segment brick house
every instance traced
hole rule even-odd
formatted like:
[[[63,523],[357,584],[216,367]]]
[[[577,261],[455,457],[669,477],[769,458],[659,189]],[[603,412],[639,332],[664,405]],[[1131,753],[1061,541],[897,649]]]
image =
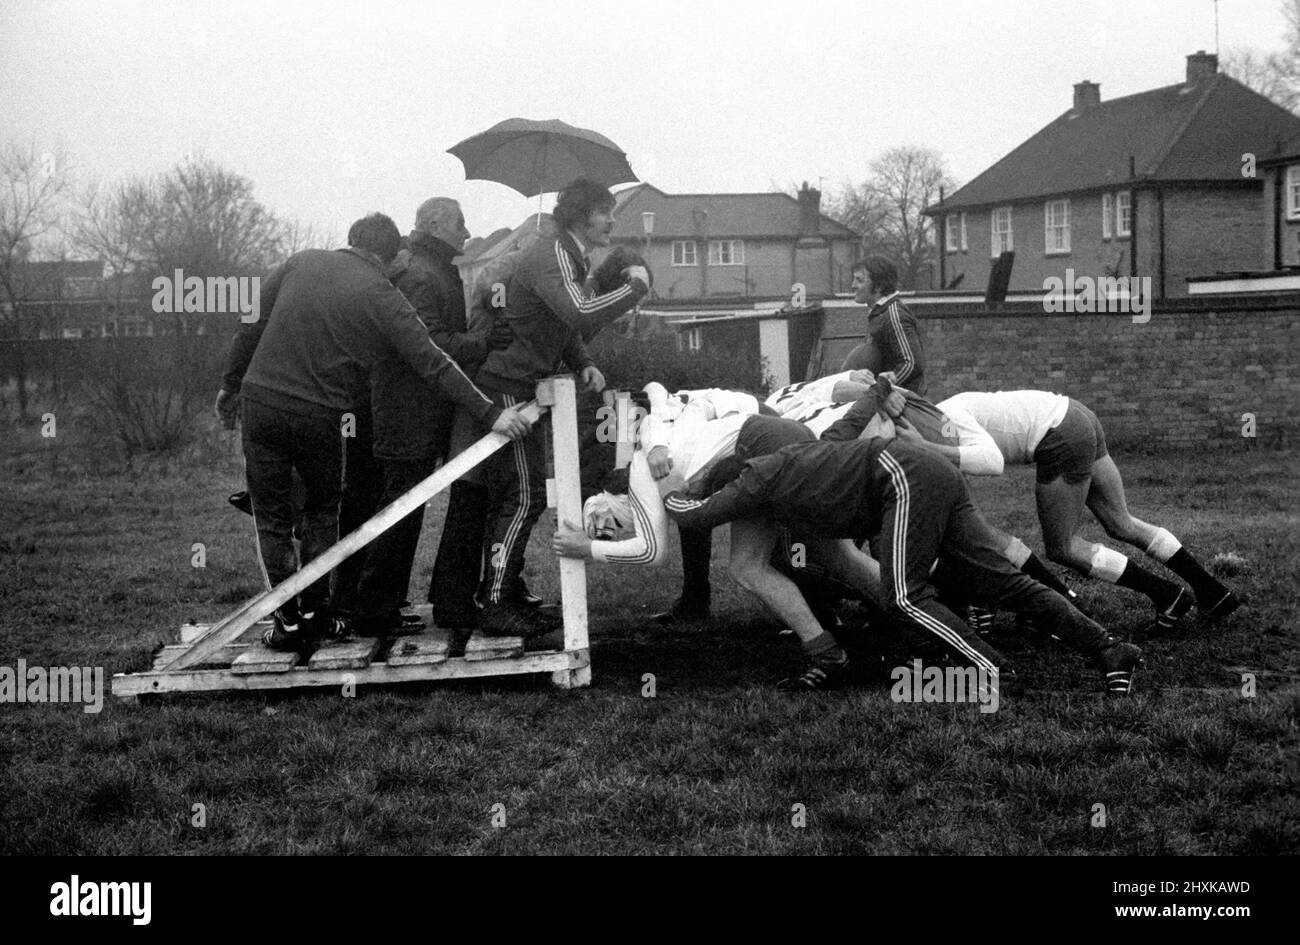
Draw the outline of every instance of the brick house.
[[[184,322],[184,316],[155,317],[150,307],[151,292],[147,278],[128,276],[106,276],[102,259],[25,262],[14,271],[23,300],[18,305],[17,319],[6,302],[3,323],[5,336],[36,341],[91,338],[152,336],[177,330],[176,321]],[[195,324],[194,331],[201,334],[204,330],[202,324]]]
[[[655,296],[662,300],[718,298],[789,298],[792,284],[802,283],[809,297],[823,297],[848,290],[859,244],[858,234],[820,212],[820,192],[805,183],[796,198],[782,193],[698,194],[668,194],[644,182],[616,193],[614,244],[628,245],[644,255],[655,274]]]
[[[1015,252],[1011,290],[1042,290],[1048,277],[1063,278],[1068,268],[1077,275],[1150,277],[1155,298],[1187,296],[1188,277],[1269,265],[1261,223],[1265,210],[1265,179],[1250,175],[1250,155],[1262,155],[1300,134],[1300,118],[1218,71],[1218,56],[1199,51],[1187,57],[1186,77],[1182,83],[1102,102],[1099,84],[1087,80],[1074,85],[1073,106],[976,178],[925,212],[935,218],[940,238],[940,286],[950,285],[960,275],[962,289],[983,288],[999,255],[1007,249]]]

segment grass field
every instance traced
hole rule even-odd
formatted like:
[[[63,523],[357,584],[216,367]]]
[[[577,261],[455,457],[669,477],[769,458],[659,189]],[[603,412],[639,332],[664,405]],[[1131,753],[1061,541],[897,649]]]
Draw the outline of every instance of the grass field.
[[[1180,637],[1143,639],[1149,613],[1138,598],[1113,588],[1073,582],[1095,617],[1146,646],[1148,662],[1131,701],[1103,703],[1094,671],[1055,645],[1036,645],[1000,616],[998,644],[1017,659],[1028,688],[987,715],[972,705],[896,704],[889,699],[891,667],[940,657],[923,639],[863,631],[850,636],[856,669],[852,686],[834,693],[792,698],[774,692],[773,682],[797,664],[795,645],[724,575],[724,536],[715,549],[713,620],[664,631],[644,619],[677,590],[677,557],[663,570],[591,570],[594,685],[561,693],[541,677],[339,693],[175,697],[88,714],[75,705],[0,705],[0,853],[1040,853],[1233,854],[1298,852],[1300,657],[1296,454],[1245,449],[1204,455],[1118,456],[1135,513],[1168,527],[1205,561],[1230,552],[1211,569],[1249,597],[1251,606],[1214,627],[1191,617]],[[182,455],[123,466],[113,449],[66,423],[50,441],[34,427],[7,427],[0,487],[0,664],[104,666],[105,674],[148,667],[150,652],[187,620],[216,618],[259,590],[249,520],[226,505],[225,495],[242,485],[235,447],[215,433]],[[989,518],[1036,544],[1030,472],[972,486]],[[538,529],[530,555],[530,585],[545,596],[556,595],[554,568],[544,546],[549,516]],[[412,594],[422,598],[442,515],[427,519]],[[192,568],[193,543],[205,544],[206,568]],[[1242,672],[1255,673],[1256,695],[1242,696]],[[644,674],[655,675],[655,698],[642,697]]]

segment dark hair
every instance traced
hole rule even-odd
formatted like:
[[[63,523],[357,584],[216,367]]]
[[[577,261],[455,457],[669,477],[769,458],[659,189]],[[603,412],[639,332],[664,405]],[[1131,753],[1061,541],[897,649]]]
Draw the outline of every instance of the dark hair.
[[[401,235],[394,221],[385,214],[374,212],[356,221],[350,228],[347,235],[348,245],[374,253],[385,264],[391,263],[401,247]]]
[[[560,193],[552,214],[560,229],[576,228],[585,225],[593,211],[610,209],[614,206],[615,200],[611,192],[605,187],[587,178],[578,178],[567,185]]]
[[[897,269],[893,262],[883,256],[870,256],[862,264],[870,275],[874,291],[880,295],[888,295],[896,291],[898,279]]]

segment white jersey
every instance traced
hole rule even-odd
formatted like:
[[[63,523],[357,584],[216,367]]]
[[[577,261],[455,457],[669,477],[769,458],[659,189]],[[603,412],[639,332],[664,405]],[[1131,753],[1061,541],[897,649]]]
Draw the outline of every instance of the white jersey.
[[[1045,434],[1062,421],[1069,405],[1069,398],[1051,392],[1032,390],[990,392],[966,392],[955,395],[937,405],[939,409],[960,425],[963,421],[977,425],[993,440],[1006,463],[1020,465],[1032,464],[1034,453]]]
[[[667,447],[675,474],[680,474],[687,490],[699,487],[719,460],[734,454],[740,428],[748,417],[759,413],[757,398],[747,393],[717,389],[682,391],[670,396],[660,384],[652,383],[645,388],[650,397],[651,413],[641,421],[639,432],[640,447],[646,453],[658,446]]]

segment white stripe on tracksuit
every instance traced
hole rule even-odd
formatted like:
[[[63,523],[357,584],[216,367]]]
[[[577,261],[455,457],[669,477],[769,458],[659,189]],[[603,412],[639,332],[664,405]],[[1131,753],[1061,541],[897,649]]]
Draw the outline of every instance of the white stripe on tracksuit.
[[[888,318],[897,340],[904,363],[896,371],[897,382],[902,386],[907,386],[907,382],[915,370],[915,361],[906,337],[906,333],[902,325],[897,301],[896,300],[888,306]]]
[[[502,590],[502,584],[506,569],[504,565],[514,544],[519,540],[520,533],[531,509],[529,471],[523,438],[512,441],[510,445],[518,477],[518,490],[522,500],[507,530],[500,549],[489,549],[489,567],[494,557],[501,562],[501,566],[492,568],[493,580],[489,590],[489,601],[499,601]],[[518,401],[513,395],[502,394],[506,407],[514,407]]]
[[[957,632],[910,601],[907,592],[907,575],[906,536],[910,506],[910,487],[904,471],[898,461],[884,450],[879,456],[879,461],[889,474],[897,495],[893,533],[890,537],[893,563],[893,594],[895,603],[904,614],[963,654],[971,661],[991,674],[997,672],[997,666],[972,646]]]

